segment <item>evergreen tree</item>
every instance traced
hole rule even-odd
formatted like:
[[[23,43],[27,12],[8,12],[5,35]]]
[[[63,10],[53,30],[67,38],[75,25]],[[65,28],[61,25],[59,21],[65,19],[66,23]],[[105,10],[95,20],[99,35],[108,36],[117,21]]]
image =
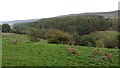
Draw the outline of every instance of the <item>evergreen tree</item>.
[[[2,24],[2,32],[11,32],[12,31],[9,24]]]

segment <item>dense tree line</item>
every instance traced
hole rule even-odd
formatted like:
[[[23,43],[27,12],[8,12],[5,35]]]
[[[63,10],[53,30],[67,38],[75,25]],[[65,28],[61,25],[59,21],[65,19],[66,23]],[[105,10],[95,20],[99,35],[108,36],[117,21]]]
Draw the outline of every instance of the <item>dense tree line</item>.
[[[108,18],[108,20],[110,23],[111,24],[110,27],[111,30],[118,31],[118,18],[116,17],[111,17],[113,18]]]
[[[118,19],[115,17],[109,18],[105,18],[102,16],[67,16],[65,17],[57,17],[51,18],[41,19],[37,21],[28,23],[20,23],[14,24],[12,30],[13,28],[13,32],[20,34],[25,34],[30,36],[31,40],[32,41],[36,40],[37,42],[39,39],[40,38],[48,40],[48,42],[53,43],[58,43],[56,44],[60,43],[65,44],[71,43],[71,41],[75,43],[73,44],[76,45],[91,46],[100,47],[98,46],[103,47],[101,46],[106,47],[112,48],[113,47],[115,48],[117,44],[114,44],[117,42],[117,38],[115,37],[113,37],[117,35],[116,32],[118,29],[118,21],[117,23]],[[103,41],[106,41],[107,39],[108,43],[109,44],[110,41],[114,41],[115,42],[111,43],[113,45],[108,45]],[[98,38],[96,38],[96,35],[100,35],[100,34],[102,35]],[[96,31],[104,31],[102,32],[98,32]],[[109,35],[107,37],[107,34],[111,34]],[[101,38],[106,38],[104,39],[99,39]],[[104,44],[105,45],[100,45],[100,44]],[[109,32],[110,31],[114,31],[113,32]],[[109,37],[111,36],[111,38],[107,38]],[[30,29],[33,28],[35,29]],[[93,33],[96,32],[97,32],[97,33]],[[107,32],[105,31],[109,31]],[[103,36],[104,35],[106,36]]]
[[[20,33],[24,33],[23,29],[24,30],[25,30],[31,27],[34,27],[40,29],[46,29],[51,28],[58,29],[64,31],[69,32],[73,34],[76,33],[80,35],[89,34],[92,32],[97,31],[103,31],[111,29],[112,30],[117,30],[117,20],[118,19],[114,18],[107,19],[101,16],[68,16],[66,17],[57,17],[44,19],[40,19],[39,21],[29,23],[25,23],[21,24],[22,23],[18,24],[14,24],[13,29],[15,32]]]
[[[108,30],[110,26],[110,22],[108,20],[101,16],[71,16],[69,17],[57,17],[53,18],[43,19],[37,22],[36,23],[36,27],[40,29],[45,28],[45,29],[50,28],[55,28],[60,30],[65,31],[72,33],[74,32],[80,34],[78,35],[84,34],[88,34],[94,31],[99,31]]]

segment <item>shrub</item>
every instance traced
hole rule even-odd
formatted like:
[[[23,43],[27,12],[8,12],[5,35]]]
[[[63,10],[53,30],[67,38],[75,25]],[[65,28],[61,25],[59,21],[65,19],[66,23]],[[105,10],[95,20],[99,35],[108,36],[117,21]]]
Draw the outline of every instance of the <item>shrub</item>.
[[[71,54],[78,54],[77,50],[74,48],[68,48],[67,51]]]
[[[76,41],[75,45],[81,45],[81,36],[75,36],[75,43]]]
[[[12,39],[11,38],[11,43],[14,44],[18,44],[20,40],[20,37],[16,37]]]
[[[80,35],[77,39],[77,44],[84,46],[88,46],[101,47],[110,48],[114,48],[118,47],[118,41],[117,36],[118,38],[118,32],[116,31],[97,31],[90,34],[81,36]]]
[[[103,39],[98,39],[100,40],[96,40],[96,47],[100,47],[100,48],[105,46],[103,42],[105,40]]]
[[[40,38],[45,39],[45,35],[48,30],[46,29],[40,29],[39,36]]]
[[[118,41],[116,37],[110,36],[106,36],[105,38],[104,36],[103,44],[104,42],[104,47],[109,48],[116,48],[118,44]]]
[[[50,29],[46,32],[46,36],[45,36],[47,41],[50,43],[52,43],[59,44],[57,43],[64,44],[74,44],[75,43],[74,38],[73,36],[66,32],[65,32],[58,30],[54,29]]]
[[[29,37],[32,42],[35,42],[40,41],[39,36],[39,29],[33,28],[31,28],[28,34]]]
[[[96,41],[95,37],[89,35],[85,35],[81,37],[80,41],[80,45],[85,46],[95,46],[95,39]]]
[[[118,42],[117,38],[118,32],[116,31],[100,31],[96,33],[95,34],[99,35],[97,37],[98,39],[96,41],[96,46],[100,46],[108,48],[116,48],[118,44]]]
[[[119,46],[120,42],[120,33],[117,37],[118,42],[118,46],[117,46],[120,50],[120,44]]]

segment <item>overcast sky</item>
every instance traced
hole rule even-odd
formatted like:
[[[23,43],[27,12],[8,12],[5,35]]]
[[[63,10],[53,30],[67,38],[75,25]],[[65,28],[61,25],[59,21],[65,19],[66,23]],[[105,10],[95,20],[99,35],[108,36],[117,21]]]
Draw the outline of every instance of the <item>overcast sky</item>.
[[[118,9],[118,4],[119,0],[0,0],[0,21],[4,21],[19,20],[31,19],[40,18],[44,18],[53,17],[61,15],[74,14],[88,12],[102,12],[113,11]]]

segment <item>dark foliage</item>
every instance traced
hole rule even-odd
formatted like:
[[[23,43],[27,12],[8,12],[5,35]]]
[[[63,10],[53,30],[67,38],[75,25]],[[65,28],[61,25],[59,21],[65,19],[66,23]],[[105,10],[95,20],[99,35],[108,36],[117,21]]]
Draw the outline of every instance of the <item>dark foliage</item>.
[[[2,24],[2,32],[11,32],[12,31],[9,24]]]

